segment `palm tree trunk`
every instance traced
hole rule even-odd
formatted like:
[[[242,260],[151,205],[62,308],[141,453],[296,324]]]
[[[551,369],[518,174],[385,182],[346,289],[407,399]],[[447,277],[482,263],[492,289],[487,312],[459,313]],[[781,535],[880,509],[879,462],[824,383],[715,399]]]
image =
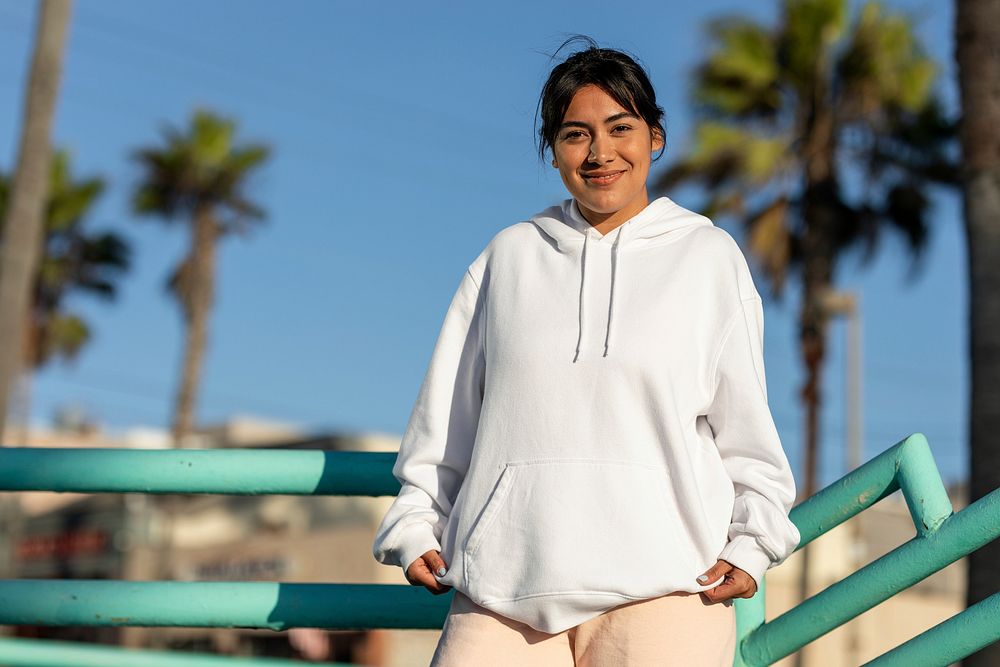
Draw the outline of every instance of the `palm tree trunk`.
[[[208,318],[214,299],[214,291],[216,244],[219,233],[218,225],[211,210],[203,206],[195,211],[191,251],[181,276],[180,292],[186,325],[184,359],[180,384],[176,401],[173,431],[175,446],[182,446],[183,440],[193,429],[194,413],[207,340]]]
[[[1000,121],[1000,4],[994,0],[958,0],[956,4],[955,41],[963,115],[961,129],[964,205],[969,266],[969,341],[971,386],[969,422],[970,441],[969,454],[970,488],[969,503],[1000,487],[1000,444],[996,441],[1000,430],[1000,344],[996,335],[1000,327],[1000,272],[995,263],[1000,254],[1000,136],[997,132]],[[969,556],[966,604],[972,605],[1000,590],[1000,541],[994,541]],[[995,643],[962,660],[965,667],[984,667],[1000,664],[1000,643]]]
[[[810,497],[817,491],[819,436],[819,411],[822,403],[821,378],[825,358],[829,313],[826,302],[832,286],[834,247],[832,233],[836,228],[835,212],[830,209],[828,202],[835,201],[836,184],[828,177],[825,182],[807,187],[804,213],[809,221],[803,240],[803,293],[799,321],[799,335],[800,349],[806,370],[806,380],[800,395],[806,412],[805,433],[805,473],[799,496],[802,500]]]
[[[176,399],[172,433],[175,447],[181,447],[194,426],[194,414],[207,340],[208,319],[214,299],[215,259],[219,227],[210,208],[202,206],[194,211],[191,249],[181,269],[177,290],[185,320],[185,346],[181,378]],[[156,564],[153,569],[159,579],[170,577],[169,566],[173,559],[173,540],[177,518],[181,512],[182,496],[169,495],[158,499],[152,511],[158,513],[165,529],[155,549]],[[144,642],[150,640],[148,636],[131,637],[129,641]]]
[[[832,285],[834,248],[832,233],[836,228],[837,221],[829,203],[837,200],[832,166],[834,153],[831,131],[832,125],[821,113],[812,133],[810,157],[806,162],[806,183],[804,197],[804,216],[808,222],[803,239],[803,292],[799,320],[799,335],[800,349],[806,372],[806,379],[800,394],[805,412],[805,446],[804,479],[799,486],[798,501],[804,500],[812,496],[817,490],[819,451],[819,418],[822,402],[822,374],[825,358],[829,313],[826,303]],[[799,601],[809,598],[811,544],[801,548],[799,583]],[[796,652],[792,663],[798,667],[805,663],[805,649]]]
[[[50,138],[71,6],[70,0],[43,0],[41,4],[25,107],[18,161],[12,180],[9,205],[0,240],[0,359],[0,446],[4,432],[10,389],[20,363],[21,338],[42,242],[44,208],[48,193],[51,152]]]
[[[824,337],[812,324],[800,326],[800,348],[806,367],[806,380],[801,390],[800,396],[805,406],[805,467],[804,481],[799,490],[797,503],[813,495],[816,484],[816,463],[819,446],[818,437],[818,422],[821,398],[820,394],[821,378],[825,346]],[[800,602],[810,597],[811,561],[812,544],[808,544],[801,549],[798,588],[798,598]],[[793,665],[800,667],[805,664],[805,647],[794,654]],[[807,302],[802,308],[799,320],[803,322],[811,318],[808,313],[813,309]]]
[[[809,110],[804,121],[804,172],[803,215],[807,222],[802,242],[803,264],[803,291],[799,322],[800,349],[806,369],[806,381],[801,390],[801,396],[806,412],[805,435],[805,473],[799,496],[803,500],[816,493],[819,441],[819,413],[821,402],[821,379],[826,347],[828,312],[826,301],[833,279],[833,258],[837,255],[833,239],[839,222],[832,206],[839,201],[839,186],[835,177],[834,163],[836,152],[835,124],[823,75],[818,74],[813,99],[806,106]]]
[[[16,396],[13,408],[8,411],[8,415],[16,415],[20,423],[20,432],[18,437],[11,442],[16,446],[25,447],[29,446],[31,414],[31,382],[35,366],[35,350],[37,343],[35,336],[36,329],[34,320],[35,314],[34,299],[31,299],[24,321],[24,332],[22,336],[23,349],[20,356],[20,364],[16,371]],[[33,287],[36,281],[32,281]]]

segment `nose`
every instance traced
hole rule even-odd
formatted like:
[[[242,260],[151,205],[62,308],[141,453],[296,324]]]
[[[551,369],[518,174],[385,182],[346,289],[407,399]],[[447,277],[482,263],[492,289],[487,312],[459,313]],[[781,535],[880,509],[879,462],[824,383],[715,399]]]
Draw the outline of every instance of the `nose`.
[[[587,160],[592,163],[605,163],[613,160],[614,156],[610,141],[606,138],[595,135],[590,145],[590,153]]]

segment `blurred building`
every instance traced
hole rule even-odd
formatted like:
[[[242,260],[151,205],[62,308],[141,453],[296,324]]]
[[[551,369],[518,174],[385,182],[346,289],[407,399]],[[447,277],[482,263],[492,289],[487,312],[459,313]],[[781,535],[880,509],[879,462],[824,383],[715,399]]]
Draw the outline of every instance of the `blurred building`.
[[[16,530],[0,529],[0,535],[14,535],[0,547],[13,555],[11,569],[0,575],[18,577],[203,581],[261,581],[407,584],[399,568],[379,565],[370,554],[374,531],[393,498],[266,496],[169,496],[18,493],[22,518]],[[37,626],[10,628],[8,634],[244,655],[299,657],[389,667],[427,666],[439,636],[439,630],[324,631],[307,629],[279,632],[236,629],[166,628],[54,628]],[[964,608],[965,563],[963,559],[812,643],[804,652],[807,667],[860,665]],[[811,547],[811,594],[819,591],[916,535],[909,513],[898,492],[815,541]],[[196,433],[186,447],[260,447],[309,450],[396,451],[400,438],[384,434],[308,436],[290,426],[240,418]],[[40,447],[168,447],[169,434],[141,429],[112,438],[74,419],[51,431],[32,431],[24,444]],[[796,604],[801,553],[769,572],[767,582],[767,619],[771,620]],[[965,488],[949,489],[956,511],[965,505]],[[790,667],[791,656],[775,664]]]
[[[255,581],[369,583],[382,580],[397,583],[389,569],[375,562],[370,552],[374,529],[392,498],[344,497],[93,494],[30,492],[4,495],[20,506],[16,528],[0,527],[0,550],[9,555],[3,577],[204,581]],[[181,628],[106,628],[23,626],[5,629],[9,635],[260,656],[312,657],[318,660],[387,664],[393,651],[405,655],[412,645],[411,632],[402,631],[394,645],[393,633],[310,630],[276,632],[264,630]],[[199,431],[184,443],[185,447],[373,451],[397,451],[400,438],[382,434],[309,436],[292,427],[243,417]],[[164,448],[170,446],[170,433],[139,429],[113,437],[95,428],[61,428],[31,431],[16,444],[35,447]],[[416,631],[420,646],[435,642],[437,631]]]

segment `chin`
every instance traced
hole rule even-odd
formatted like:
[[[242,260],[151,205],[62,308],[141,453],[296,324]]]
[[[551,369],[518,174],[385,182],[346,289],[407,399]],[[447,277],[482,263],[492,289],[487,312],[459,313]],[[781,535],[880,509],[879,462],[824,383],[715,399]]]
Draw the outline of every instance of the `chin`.
[[[606,198],[598,200],[594,200],[589,198],[577,197],[578,203],[587,209],[596,213],[607,215],[612,214],[620,210],[629,203],[619,198]]]

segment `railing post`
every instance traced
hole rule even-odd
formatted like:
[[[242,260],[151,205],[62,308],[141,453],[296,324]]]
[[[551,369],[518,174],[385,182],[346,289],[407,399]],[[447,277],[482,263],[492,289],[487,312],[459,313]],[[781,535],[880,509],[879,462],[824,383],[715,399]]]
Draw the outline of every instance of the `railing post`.
[[[742,649],[745,639],[765,623],[766,581],[766,574],[761,579],[758,590],[752,598],[735,598],[734,603],[737,625],[736,630],[737,640],[734,667],[751,667],[743,658]]]

